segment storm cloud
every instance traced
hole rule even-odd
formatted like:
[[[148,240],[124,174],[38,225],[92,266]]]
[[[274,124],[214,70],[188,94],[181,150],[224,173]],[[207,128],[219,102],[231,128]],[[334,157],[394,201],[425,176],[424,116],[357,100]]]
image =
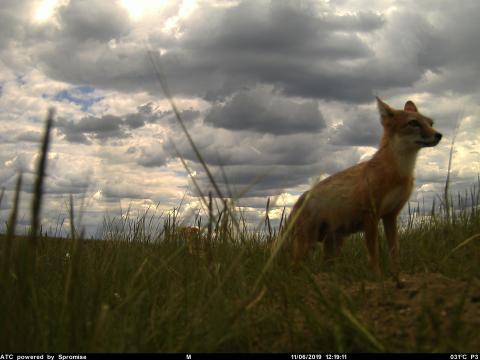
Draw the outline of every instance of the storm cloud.
[[[381,33],[389,26],[385,17],[372,11],[341,15],[323,11],[315,3],[299,6],[282,2],[260,2],[246,1],[232,7],[215,7],[205,4],[196,8],[192,16],[181,21],[182,35],[171,39],[153,29],[149,37],[151,48],[163,48],[159,58],[164,72],[168,77],[176,94],[201,97],[208,100],[220,99],[230,95],[242,86],[250,87],[258,83],[272,85],[290,96],[337,99],[359,102],[369,101],[376,90],[393,86],[409,86],[420,77],[426,69],[418,63],[410,71],[401,73],[397,65],[388,62],[388,54],[378,52],[361,34]],[[90,28],[90,7],[72,0],[69,5],[59,11],[60,22],[66,26],[55,32],[48,46],[41,47],[35,53],[43,69],[53,77],[73,83],[88,83],[101,88],[113,88],[131,92],[144,89],[158,95],[159,91],[154,70],[146,54],[146,47],[130,40],[128,25],[120,25],[116,18],[122,15],[111,3],[102,7],[96,23],[103,24]],[[418,49],[414,48],[404,55],[410,57]],[[54,53],[63,53],[63,57],[53,57]],[[109,10],[113,15],[105,18]]]
[[[147,34],[152,50],[161,49],[160,61],[175,94],[214,100],[228,97],[243,87],[252,87],[259,83],[273,86],[286,95],[364,103],[370,101],[374,93],[391,88],[412,86],[430,71],[447,74],[450,67],[467,69],[472,66],[479,68],[470,60],[478,57],[478,48],[467,44],[474,44],[477,3],[473,1],[462,2],[462,6],[450,6],[450,1],[443,1],[439,7],[426,2],[419,3],[407,2],[388,16],[378,11],[356,9],[341,13],[335,6],[317,2],[303,2],[299,4],[275,1],[243,1],[234,6],[214,6],[206,2],[195,8],[190,16],[179,20],[179,33],[170,36],[161,29],[162,23]],[[146,47],[136,37],[135,28],[124,8],[113,2],[98,4],[88,1],[72,0],[59,8],[56,16],[60,27],[50,27],[43,34],[44,43],[30,46],[29,51],[42,70],[56,79],[80,85],[87,83],[99,88],[134,92],[144,90],[160,95],[155,73],[146,53]],[[29,30],[28,25],[19,17],[17,24],[13,18],[5,22],[6,40],[18,38],[18,29]],[[10,3],[14,13],[20,13],[23,5]],[[22,31],[27,40],[34,36],[32,31]],[[464,19],[460,24],[452,19]]]
[[[91,116],[87,116],[77,120],[60,117],[57,120],[55,126],[60,134],[63,135],[65,140],[74,143],[91,144],[93,140],[100,141],[124,139],[130,137],[133,130],[144,127],[145,125],[163,121],[166,124],[172,125],[176,122],[172,111],[156,111],[151,102],[137,107],[137,112],[133,113],[129,113],[120,116],[108,114],[99,117]],[[200,112],[190,109],[179,112],[186,122],[190,122],[199,116]]]
[[[376,146],[380,143],[380,139],[383,132],[378,113],[374,110],[367,111],[356,108],[354,110],[346,111],[342,114],[342,123],[335,127],[331,132],[331,143],[340,146]]]
[[[292,188],[299,185],[308,185],[322,174],[330,174],[356,163],[362,155],[355,148],[345,149],[328,144],[328,134],[320,132],[309,134],[302,133],[284,134],[277,134],[261,133],[254,131],[240,131],[215,128],[198,123],[191,131],[192,137],[204,161],[210,168],[217,184],[224,190],[224,194],[228,193],[229,189],[234,193],[249,197],[264,194],[278,194],[287,188]],[[211,190],[211,185],[196,154],[182,134],[176,134],[171,138],[182,157],[190,162],[192,168],[197,174],[197,181],[205,192]],[[171,143],[167,142],[164,149],[168,153],[172,153]]]
[[[318,108],[318,103],[311,101],[298,103],[289,99],[273,95],[265,91],[257,89],[249,92],[244,91],[237,93],[228,101],[224,104],[220,104],[214,105],[209,113],[205,118],[205,122],[214,126],[232,130],[248,130],[261,133],[283,134],[303,132],[312,132],[319,131],[325,127],[325,122]]]
[[[70,142],[89,144],[92,141],[89,139],[101,140],[105,140],[113,138],[118,139],[128,137],[128,134],[122,126],[123,119],[117,116],[111,115],[106,115],[99,118],[91,116],[85,117],[76,122],[62,118],[59,118],[56,123],[56,127],[60,133],[64,135],[66,140]]]

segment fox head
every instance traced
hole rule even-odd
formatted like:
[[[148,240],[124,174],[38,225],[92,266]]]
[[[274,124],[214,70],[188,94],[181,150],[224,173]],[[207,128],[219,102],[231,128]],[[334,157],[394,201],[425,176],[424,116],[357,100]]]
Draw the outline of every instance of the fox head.
[[[440,142],[442,135],[433,128],[433,120],[421,114],[414,103],[410,100],[406,102],[403,110],[394,109],[377,97],[377,104],[381,118],[381,122],[384,128],[384,133],[382,141],[393,141],[400,144],[404,150],[419,150],[419,148],[436,146]]]

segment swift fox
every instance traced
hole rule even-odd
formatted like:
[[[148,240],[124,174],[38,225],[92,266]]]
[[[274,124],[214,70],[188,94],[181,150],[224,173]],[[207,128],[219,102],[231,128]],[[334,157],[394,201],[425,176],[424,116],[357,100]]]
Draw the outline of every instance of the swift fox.
[[[316,184],[298,199],[289,218],[290,226],[287,237],[287,245],[295,261],[303,258],[317,241],[323,241],[325,258],[331,258],[338,254],[345,236],[360,231],[364,232],[370,265],[375,272],[379,273],[378,248],[378,222],[382,219],[389,250],[392,271],[398,275],[398,257],[397,216],[409,198],[414,184],[414,167],[418,152],[421,148],[436,146],[443,136],[433,128],[433,121],[420,113],[413,101],[407,101],[403,110],[394,109],[378,98],[377,103],[382,125],[384,129],[379,148],[372,158],[333,175]]]

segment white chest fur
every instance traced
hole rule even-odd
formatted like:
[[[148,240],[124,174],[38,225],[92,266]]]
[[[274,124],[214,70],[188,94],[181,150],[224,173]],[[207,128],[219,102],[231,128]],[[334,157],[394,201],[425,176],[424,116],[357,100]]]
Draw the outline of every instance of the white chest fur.
[[[408,195],[407,192],[408,190],[402,186],[398,186],[389,191],[383,199],[381,203],[381,207],[380,209],[381,215],[389,213],[397,209],[404,204]]]
[[[392,148],[397,164],[398,170],[401,175],[408,176],[413,176],[414,172],[414,169],[417,157],[418,149],[411,149],[408,142],[407,144],[401,137],[395,136],[392,143]]]

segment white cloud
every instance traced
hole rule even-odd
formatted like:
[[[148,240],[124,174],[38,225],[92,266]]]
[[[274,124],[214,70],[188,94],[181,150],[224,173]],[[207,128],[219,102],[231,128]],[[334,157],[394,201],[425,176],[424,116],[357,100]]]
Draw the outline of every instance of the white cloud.
[[[33,21],[41,24],[46,22],[51,21],[55,22],[55,18],[56,12],[60,6],[67,5],[69,0],[37,0],[34,8],[33,17]]]

